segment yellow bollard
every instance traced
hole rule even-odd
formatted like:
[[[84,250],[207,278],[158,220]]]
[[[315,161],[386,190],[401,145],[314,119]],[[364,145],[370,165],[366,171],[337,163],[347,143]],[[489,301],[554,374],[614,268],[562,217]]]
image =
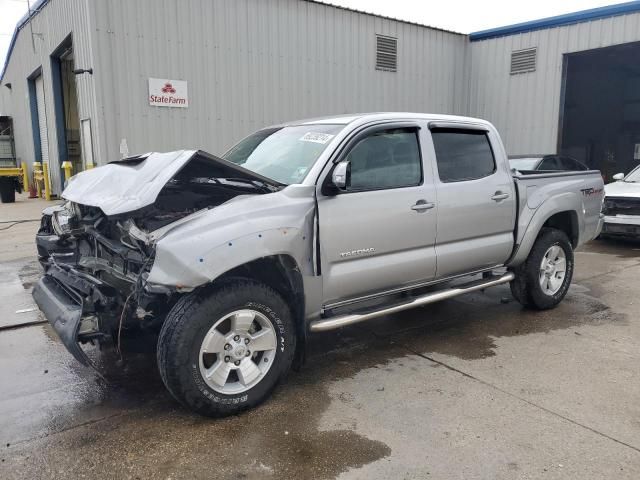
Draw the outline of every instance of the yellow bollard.
[[[51,199],[51,192],[49,176],[48,163],[44,161],[43,166],[44,187],[45,193],[45,199],[48,201],[52,200]]]
[[[93,169],[94,168],[94,164],[92,163],[86,163],[85,168],[85,170]]]
[[[42,193],[42,188],[40,182],[43,178],[42,173],[42,166],[41,162],[34,162],[33,167],[34,182],[35,182],[37,193],[37,197],[41,199]]]
[[[28,170],[27,163],[25,162],[21,162],[22,175],[23,185],[23,189],[24,193],[29,191]]]
[[[73,167],[71,162],[69,161],[64,161],[61,166],[64,171],[65,182],[67,182],[72,175],[72,169]]]

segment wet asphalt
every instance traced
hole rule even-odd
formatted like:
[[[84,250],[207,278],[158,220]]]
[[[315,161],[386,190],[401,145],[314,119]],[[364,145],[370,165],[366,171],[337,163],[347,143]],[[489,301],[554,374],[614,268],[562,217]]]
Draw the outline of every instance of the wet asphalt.
[[[288,379],[265,405],[239,416],[218,420],[199,417],[181,408],[165,390],[156,370],[153,339],[133,338],[124,344],[122,358],[110,351],[91,352],[105,378],[76,363],[33,307],[29,291],[40,272],[29,242],[38,225],[28,224],[0,233],[0,437],[0,478],[197,478],[250,479],[273,478],[322,479],[342,478],[403,479],[640,478],[640,242],[594,241],[578,252],[574,283],[565,301],[552,312],[525,311],[510,296],[508,287],[500,287],[337,331],[312,336],[306,365]]]

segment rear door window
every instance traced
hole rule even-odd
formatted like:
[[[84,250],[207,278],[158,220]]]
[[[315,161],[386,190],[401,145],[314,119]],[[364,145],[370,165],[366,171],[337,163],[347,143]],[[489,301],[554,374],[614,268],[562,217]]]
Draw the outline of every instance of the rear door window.
[[[455,182],[479,179],[493,174],[496,170],[496,164],[490,142],[485,131],[464,129],[446,129],[432,129],[432,136],[436,155],[436,159],[439,177],[442,182]]]

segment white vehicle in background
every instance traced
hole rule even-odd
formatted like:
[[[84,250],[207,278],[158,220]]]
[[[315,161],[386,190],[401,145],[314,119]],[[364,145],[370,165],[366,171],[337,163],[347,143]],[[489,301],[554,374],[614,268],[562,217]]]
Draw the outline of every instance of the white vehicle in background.
[[[640,237],[640,165],[626,175],[619,173],[613,176],[615,182],[605,185],[605,196],[603,210],[604,216],[604,224],[602,234],[609,236],[629,236]]]

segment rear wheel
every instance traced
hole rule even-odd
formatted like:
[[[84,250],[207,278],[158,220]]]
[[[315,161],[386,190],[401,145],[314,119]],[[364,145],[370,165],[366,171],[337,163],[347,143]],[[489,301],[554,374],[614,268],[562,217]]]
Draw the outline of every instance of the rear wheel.
[[[226,416],[253,407],[264,401],[289,370],[294,356],[296,339],[294,323],[289,309],[283,299],[268,286],[248,280],[235,280],[209,292],[196,292],[181,299],[167,316],[158,341],[158,365],[164,383],[175,398],[190,409],[207,416]]]
[[[511,290],[513,295],[522,305],[540,310],[553,308],[559,304],[565,296],[571,283],[574,266],[574,259],[572,246],[567,236],[563,231],[551,228],[544,228],[541,232],[524,264],[515,270],[516,278],[511,283]]]

